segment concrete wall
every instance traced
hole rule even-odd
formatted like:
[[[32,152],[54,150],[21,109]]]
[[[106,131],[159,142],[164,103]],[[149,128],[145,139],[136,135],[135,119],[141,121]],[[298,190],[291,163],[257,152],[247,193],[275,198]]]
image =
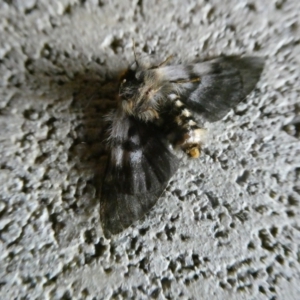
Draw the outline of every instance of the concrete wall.
[[[300,180],[300,106],[299,102],[300,46],[299,16],[300,2],[296,0],[260,1],[216,1],[157,1],[35,0],[1,0],[0,5],[0,263],[0,299],[277,299],[299,299],[300,227],[299,220]],[[143,220],[109,240],[104,239],[100,222],[96,178],[102,173],[105,157],[102,142],[103,116],[114,104],[112,91],[115,87],[116,75],[133,61],[132,38],[136,41],[137,52],[142,55],[152,52],[162,58],[172,53],[176,60],[186,61],[223,54],[249,54],[266,57],[266,67],[256,90],[222,121],[207,125],[210,136],[203,155],[196,162],[182,157],[181,166],[156,206]]]

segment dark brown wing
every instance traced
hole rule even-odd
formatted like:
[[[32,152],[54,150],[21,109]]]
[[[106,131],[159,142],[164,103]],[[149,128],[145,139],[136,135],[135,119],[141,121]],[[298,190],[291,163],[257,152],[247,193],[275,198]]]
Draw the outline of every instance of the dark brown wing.
[[[111,124],[110,147],[110,155],[105,175],[102,186],[100,203],[101,207],[100,214],[104,233],[106,237],[120,232],[142,217],[152,208],[166,187],[170,179],[178,167],[178,160],[169,150],[159,130],[152,124],[147,124],[125,115],[120,112],[114,116]]]
[[[193,64],[194,65],[186,65],[168,66],[161,69],[162,73],[172,82],[184,82],[177,84],[182,101],[192,110],[201,115],[206,120],[211,121],[216,121],[222,118],[228,113],[230,109],[234,107],[248,95],[254,88],[259,79],[264,66],[264,59],[257,57],[233,57],[221,57],[207,61]],[[191,79],[196,79],[199,78],[199,82],[187,82]]]

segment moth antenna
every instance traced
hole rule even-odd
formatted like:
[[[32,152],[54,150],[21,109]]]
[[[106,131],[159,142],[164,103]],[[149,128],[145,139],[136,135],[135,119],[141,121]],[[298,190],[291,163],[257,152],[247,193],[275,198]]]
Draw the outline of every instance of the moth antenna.
[[[151,67],[150,69],[156,69],[161,67],[169,62],[173,57],[173,55],[168,56],[163,62],[162,61],[159,65]]]
[[[201,82],[201,78],[200,77],[197,77],[193,78],[179,80],[171,81],[169,82],[174,83],[180,84],[183,83],[188,83]]]
[[[136,51],[135,42],[133,38],[132,40],[133,44],[133,48],[132,46],[134,55],[135,62],[138,68],[139,66],[139,64],[137,58]]]

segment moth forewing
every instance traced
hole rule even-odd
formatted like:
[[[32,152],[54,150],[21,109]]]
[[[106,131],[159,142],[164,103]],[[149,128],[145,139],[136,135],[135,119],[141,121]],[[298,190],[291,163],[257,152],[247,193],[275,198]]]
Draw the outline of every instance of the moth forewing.
[[[101,192],[101,205],[100,214],[105,236],[109,237],[112,234],[116,234],[129,226],[150,210],[163,192],[169,181],[177,169],[178,165],[178,160],[170,151],[158,127],[151,123],[148,124],[127,115],[118,107],[117,116],[111,120],[111,127],[112,127],[109,146],[110,154]]]

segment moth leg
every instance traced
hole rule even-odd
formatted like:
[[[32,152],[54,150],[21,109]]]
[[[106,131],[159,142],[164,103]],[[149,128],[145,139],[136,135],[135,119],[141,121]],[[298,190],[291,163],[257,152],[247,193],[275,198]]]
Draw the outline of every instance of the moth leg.
[[[198,125],[191,113],[180,99],[178,96],[172,98],[171,106],[167,114],[166,120],[167,136],[170,142],[174,146],[180,146],[183,151],[187,153],[190,157],[195,158],[199,158],[201,151],[201,146],[205,139],[206,134],[206,130]]]

